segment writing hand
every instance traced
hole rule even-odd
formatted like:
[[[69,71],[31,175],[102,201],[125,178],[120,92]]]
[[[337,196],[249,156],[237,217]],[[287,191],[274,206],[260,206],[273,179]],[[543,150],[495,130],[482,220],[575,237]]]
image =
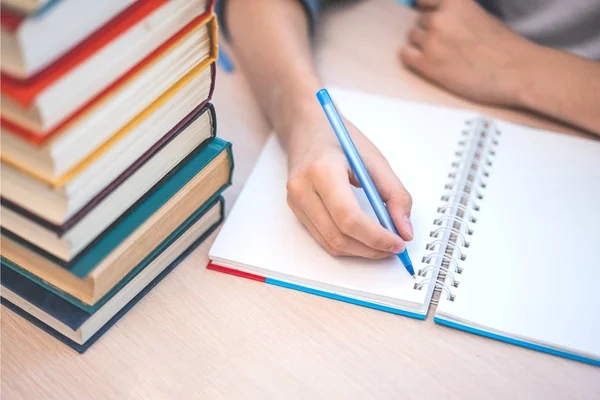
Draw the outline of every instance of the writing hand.
[[[296,216],[322,246],[331,254],[343,256],[357,256],[375,259],[387,257],[400,252],[404,249],[404,240],[411,240],[413,236],[413,228],[409,218],[412,205],[412,198],[392,170],[388,162],[378,150],[357,128],[347,121],[345,122],[355,144],[401,236],[399,237],[383,227],[361,209],[350,185],[360,186],[349,164],[322,111],[317,109],[320,114],[296,123],[294,127],[295,132],[288,143],[289,169],[289,177],[287,185],[287,198],[288,204]]]

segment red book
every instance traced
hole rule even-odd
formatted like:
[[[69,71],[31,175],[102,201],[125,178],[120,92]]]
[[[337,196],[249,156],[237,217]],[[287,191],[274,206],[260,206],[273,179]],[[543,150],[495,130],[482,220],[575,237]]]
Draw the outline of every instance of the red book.
[[[114,79],[92,97],[82,103],[80,98],[74,100],[76,108],[63,109],[62,115],[38,112],[39,115],[49,115],[50,121],[23,121],[26,111],[44,106],[35,104],[41,94],[45,94],[44,99],[48,100],[50,90],[57,96],[64,96],[65,90],[60,91],[54,86],[59,83],[65,86],[65,81],[73,77],[72,72],[85,66],[92,56],[105,49],[116,39],[121,37],[150,15],[163,7],[168,7],[173,3],[168,0],[139,0],[117,17],[48,67],[27,80],[17,80],[4,74],[1,78],[1,95],[13,103],[12,112],[3,107],[1,124],[2,128],[35,144],[41,145],[63,127],[106,96],[109,92],[125,82],[142,69],[167,47],[175,41],[202,18],[206,18],[213,8],[214,0],[208,0],[204,13],[189,23],[174,36],[169,38],[134,65],[123,71]],[[104,73],[101,68],[94,68],[99,74]]]

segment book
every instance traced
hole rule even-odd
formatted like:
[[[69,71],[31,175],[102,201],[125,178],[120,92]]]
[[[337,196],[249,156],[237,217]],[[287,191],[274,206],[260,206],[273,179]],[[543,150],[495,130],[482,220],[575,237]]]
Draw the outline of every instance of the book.
[[[57,181],[49,183],[4,163],[0,172],[3,184],[1,190],[3,202],[7,200],[55,225],[61,225],[73,218],[106,187],[116,180],[158,143],[163,132],[172,131],[196,109],[199,99],[204,99],[204,104],[212,97],[215,79],[214,63],[204,70],[198,70],[198,75],[190,77],[189,82],[182,82],[184,86],[174,88],[164,95],[144,113],[125,126],[77,167]]]
[[[22,15],[10,9],[3,6],[0,24],[2,39],[1,58],[1,72],[13,78],[23,80],[29,78],[64,54],[134,4],[137,0],[107,0],[100,2],[73,0],[63,0],[49,5],[43,12],[30,15]]]
[[[210,268],[284,287],[424,320],[435,294],[440,296],[434,319],[437,323],[548,353],[600,366],[599,318],[600,300],[595,294],[595,284],[600,278],[600,269],[593,261],[600,238],[598,231],[600,224],[600,186],[593,184],[600,181],[600,142],[543,131],[479,115],[473,112],[407,102],[339,89],[331,92],[341,112],[363,132],[384,155],[413,198],[411,218],[415,232],[415,238],[406,244],[418,275],[416,282],[411,278],[396,257],[378,260],[331,256],[312,237],[295,217],[286,203],[287,157],[275,135],[268,140],[248,180],[209,253]],[[354,189],[357,200],[364,211],[376,219],[362,190]]]
[[[110,25],[101,30],[100,35],[94,35],[67,54],[36,75],[26,80],[18,80],[2,74],[2,123],[10,122],[33,136],[43,136],[65,122],[75,111],[87,106],[104,93],[107,88],[123,80],[123,76],[133,73],[168,44],[172,37],[198,19],[206,19],[210,14],[201,3],[191,0],[147,0],[135,3],[126,11],[112,20]],[[44,48],[53,48],[48,37],[38,42],[44,43]]]
[[[198,19],[187,29],[178,35],[142,68],[124,77],[123,84],[118,84],[79,115],[65,125],[43,137],[43,142],[33,142],[19,128],[2,119],[2,162],[21,170],[49,184],[59,185],[80,171],[131,132],[148,126],[151,115],[159,116],[158,110],[177,95],[188,96],[189,109],[181,108],[184,112],[174,121],[179,121],[196,106],[199,100],[207,97],[211,87],[209,65],[214,62],[217,52],[215,41],[216,23],[213,16],[207,19]],[[180,103],[183,99],[172,100]],[[176,106],[174,112],[181,111]]]
[[[2,10],[3,14],[7,10],[13,10],[22,14],[36,14],[41,13],[55,3],[57,3],[61,0],[1,0]]]
[[[3,229],[62,260],[67,261],[72,259],[189,154],[195,149],[209,142],[216,134],[216,118],[213,105],[209,104],[199,107],[173,128],[113,181],[108,184],[85,205],[62,224],[56,225],[37,215],[35,209],[61,206],[53,198],[42,192],[23,194],[23,197],[32,197],[37,204],[29,211],[3,199],[0,208],[1,223]],[[94,175],[93,183],[107,181],[102,175],[106,169]],[[80,190],[86,193],[86,197],[94,196],[85,187]],[[58,199],[69,201],[68,197]]]
[[[102,336],[126,313],[151,290],[217,228],[222,220],[224,204],[221,196],[219,199],[195,212],[178,230],[177,234],[156,254],[146,259],[141,270],[98,308],[91,312],[84,311],[9,268],[2,267],[2,304],[81,353],[85,351]]]
[[[132,270],[143,258],[172,232],[200,206],[230,185],[233,163],[230,143],[214,137],[208,145],[192,153],[154,187],[77,256],[67,263],[3,230],[0,241],[3,264],[37,282],[65,299],[77,298],[80,302],[90,306],[95,304]]]

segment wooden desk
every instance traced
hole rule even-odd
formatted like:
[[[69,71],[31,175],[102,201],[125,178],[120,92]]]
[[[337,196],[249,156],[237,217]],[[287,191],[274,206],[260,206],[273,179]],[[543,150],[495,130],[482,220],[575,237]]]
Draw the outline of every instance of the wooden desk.
[[[2,399],[245,399],[471,399],[494,398],[545,399],[600,398],[600,369],[435,325],[431,319],[423,322],[205,270],[210,239],[175,270],[85,354],[81,356],[2,307]],[[396,52],[414,15],[402,7],[385,0],[371,0],[326,17],[318,57],[325,82],[382,94],[463,107],[472,105],[438,89],[405,71],[397,61]],[[226,194],[231,208],[269,131],[240,73],[229,75],[219,71],[215,99],[220,136],[233,142],[236,165],[234,185]],[[550,122],[519,113],[476,107],[493,115],[548,128],[558,128]]]

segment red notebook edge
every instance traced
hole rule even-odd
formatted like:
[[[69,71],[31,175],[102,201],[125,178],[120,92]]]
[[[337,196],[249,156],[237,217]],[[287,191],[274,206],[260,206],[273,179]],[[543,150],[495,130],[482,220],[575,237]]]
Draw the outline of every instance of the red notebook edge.
[[[264,277],[257,275],[230,268],[221,266],[216,264],[209,260],[209,261],[206,267],[207,269],[224,273],[253,280],[262,282],[266,282],[266,277]]]
[[[125,83],[135,74],[144,68],[156,58],[169,48],[175,42],[194,28],[199,24],[204,22],[211,17],[212,13],[205,12],[194,19],[145,58],[115,81],[71,114],[56,126],[50,130],[41,134],[32,131],[20,126],[13,122],[3,117],[0,118],[0,126],[9,131],[8,133],[21,138],[35,145],[40,146],[53,137],[58,132],[67,125],[81,115],[97,102],[121,85]],[[214,54],[210,57],[215,57],[218,55]]]

